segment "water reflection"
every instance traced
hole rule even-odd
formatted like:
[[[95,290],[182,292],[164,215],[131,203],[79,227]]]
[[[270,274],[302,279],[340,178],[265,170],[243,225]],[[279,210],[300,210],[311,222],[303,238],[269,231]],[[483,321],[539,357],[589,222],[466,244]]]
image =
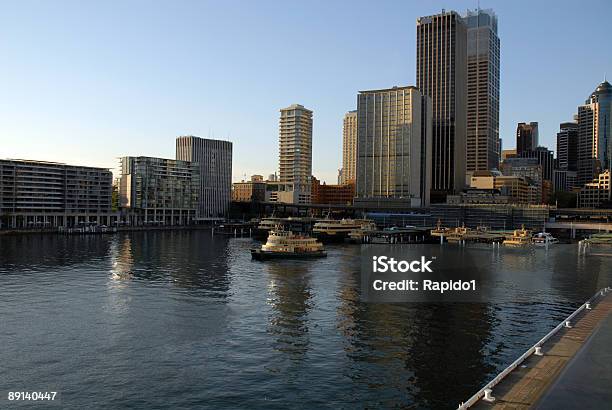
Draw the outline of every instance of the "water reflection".
[[[198,292],[205,291],[207,295],[213,297],[226,298],[231,284],[228,265],[229,253],[226,238],[213,238],[203,232],[185,231],[168,231],[166,232],[137,232],[115,236],[110,254],[113,265],[111,273],[115,279],[135,279],[155,283],[171,283],[177,287]]]
[[[576,256],[575,247],[556,247],[546,250],[516,251],[448,247],[443,250],[449,261],[453,252],[477,260],[484,272],[500,283],[492,304],[366,304],[359,301],[360,272],[360,246],[330,245],[328,258],[316,261],[251,261],[248,248],[254,245],[247,239],[212,238],[207,231],[125,232],[114,236],[40,236],[0,237],[0,310],[5,331],[0,337],[0,362],[8,371],[2,373],[2,384],[17,386],[52,380],[74,389],[61,398],[72,408],[92,407],[91,399],[99,400],[93,407],[172,408],[189,407],[213,399],[211,406],[234,408],[237,402],[263,408],[302,405],[306,407],[375,407],[454,408],[493,376],[611,279],[610,259]],[[151,392],[147,402],[140,400],[142,391]]]
[[[26,271],[43,270],[49,267],[80,265],[98,261],[103,262],[109,251],[111,236],[103,235],[80,235],[32,234],[30,235],[0,235],[0,271],[17,271],[22,272]]]
[[[265,265],[268,276],[268,297],[267,302],[272,308],[272,314],[268,321],[268,332],[276,338],[272,348],[286,354],[290,360],[299,360],[303,358],[309,348],[310,338],[308,324],[308,314],[312,307],[311,301],[312,293],[309,275],[309,261],[271,261]]]

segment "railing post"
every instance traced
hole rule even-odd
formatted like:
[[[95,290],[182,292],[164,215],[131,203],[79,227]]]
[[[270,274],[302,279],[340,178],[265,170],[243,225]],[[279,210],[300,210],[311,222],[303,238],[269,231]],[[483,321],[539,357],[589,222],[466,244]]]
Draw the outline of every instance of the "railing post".
[[[493,402],[495,401],[495,397],[492,396],[492,389],[488,388],[484,390],[484,395],[483,400],[487,401],[488,402]]]

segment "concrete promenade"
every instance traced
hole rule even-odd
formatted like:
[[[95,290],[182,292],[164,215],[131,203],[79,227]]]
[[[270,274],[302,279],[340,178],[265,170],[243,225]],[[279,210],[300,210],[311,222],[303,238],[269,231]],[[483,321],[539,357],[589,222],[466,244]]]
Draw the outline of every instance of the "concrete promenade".
[[[605,296],[594,303],[591,310],[584,310],[573,320],[572,327],[562,329],[542,346],[542,356],[533,354],[494,387],[491,394],[495,399],[492,403],[481,399],[472,407],[479,409],[564,409],[569,408],[594,409],[611,408],[612,398],[612,293],[608,292]]]

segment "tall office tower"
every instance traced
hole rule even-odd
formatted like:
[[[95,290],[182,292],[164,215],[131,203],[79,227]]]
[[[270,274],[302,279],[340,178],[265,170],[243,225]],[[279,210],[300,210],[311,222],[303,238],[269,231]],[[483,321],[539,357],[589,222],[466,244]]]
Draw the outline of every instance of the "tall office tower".
[[[557,152],[558,170],[577,171],[578,140],[578,124],[575,122],[566,122],[560,124],[560,130],[557,134]]]
[[[432,117],[433,121],[432,134],[432,179],[431,202],[445,202],[446,194],[461,191],[465,185],[466,131],[467,71],[467,28],[461,17],[454,11],[447,12],[443,10],[442,14],[417,18],[417,86],[422,93],[432,99]]]
[[[500,156],[499,121],[500,69],[500,42],[497,32],[497,17],[493,10],[478,10],[472,11],[468,10],[464,18],[467,28],[467,128],[466,169],[468,173],[478,170],[489,170],[498,168]]]
[[[357,162],[356,203],[377,203],[382,200],[388,204],[394,203],[398,206],[427,206],[429,202],[429,195],[431,188],[431,163],[425,159],[431,158],[431,106],[430,99],[423,96],[416,87],[409,86],[360,92],[358,96],[357,108]]]
[[[199,164],[200,174],[200,188],[198,205],[196,219],[212,219],[224,217],[228,212],[231,199],[232,177],[232,142],[212,139],[208,139],[192,136],[181,136],[176,139],[176,160],[195,162]]]
[[[516,144],[517,154],[520,156],[523,151],[534,150],[538,145],[539,140],[538,135],[538,122],[531,122],[529,123],[518,123],[517,127],[516,136]]]
[[[294,104],[286,108],[280,110],[279,141],[279,181],[282,187],[278,197],[278,202],[295,203],[309,203],[311,198],[312,156],[312,129],[313,123],[311,111],[298,104]]]
[[[343,151],[341,179],[340,183],[344,184],[355,181],[357,146],[357,110],[346,112],[343,123]]]
[[[544,147],[539,146],[532,150],[524,151],[517,157],[524,158],[537,158],[539,163],[542,167],[542,179],[552,181],[553,177],[553,172],[555,168],[554,152]]]
[[[612,85],[604,80],[594,91],[584,105],[578,107],[578,184],[583,185],[590,182],[597,177],[602,170],[610,168],[612,155]]]

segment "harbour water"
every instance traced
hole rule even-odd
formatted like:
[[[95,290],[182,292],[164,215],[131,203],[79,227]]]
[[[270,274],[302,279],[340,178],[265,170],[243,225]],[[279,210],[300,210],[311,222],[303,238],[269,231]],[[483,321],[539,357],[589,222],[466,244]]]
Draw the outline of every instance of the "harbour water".
[[[492,275],[512,276],[513,272],[535,275],[532,289],[515,288],[506,280],[494,302],[485,304],[366,304],[359,301],[360,266],[359,245],[327,245],[328,258],[313,260],[252,262],[249,250],[256,243],[248,238],[212,237],[209,231],[156,231],[84,236],[30,235],[0,237],[0,382],[5,400],[7,391],[60,391],[62,408],[238,408],[354,408],[402,407],[455,408],[600,288],[611,284],[611,257],[577,255],[577,245],[557,245],[548,249],[512,250],[447,246],[450,252],[468,252]]]

